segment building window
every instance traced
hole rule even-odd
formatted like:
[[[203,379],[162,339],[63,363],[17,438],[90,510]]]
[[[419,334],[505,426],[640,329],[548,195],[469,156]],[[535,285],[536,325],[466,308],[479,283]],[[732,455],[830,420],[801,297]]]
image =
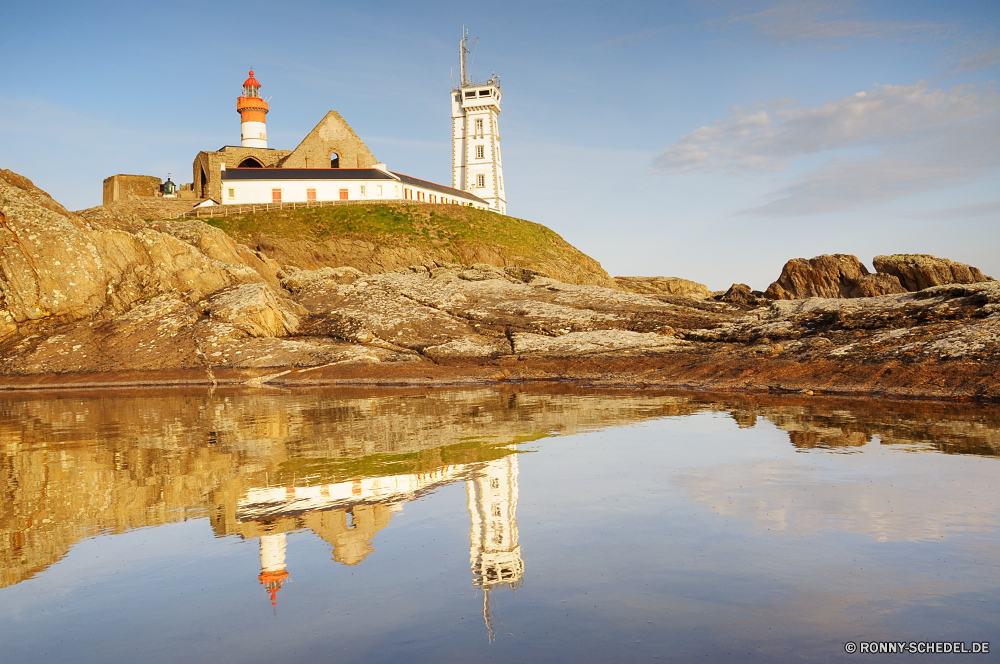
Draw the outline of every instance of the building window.
[[[348,189],[344,188],[346,189],[340,189],[339,192],[339,196],[340,200],[348,200],[349,196],[348,195]]]
[[[480,189],[481,188],[485,187],[485,175],[483,174],[478,174],[477,177],[477,185]]]
[[[228,199],[230,200],[234,200],[235,198],[235,189],[233,188],[228,188]]]
[[[314,202],[317,200],[316,193],[316,189],[310,188],[306,190],[306,197],[308,202]]]
[[[282,190],[279,188],[275,188],[271,190],[272,192],[272,203],[282,203]]]
[[[437,203],[437,196],[433,194],[431,194],[430,197],[430,202],[433,203]]]
[[[475,122],[475,131],[480,134],[483,133],[483,120],[481,119],[476,119]]]
[[[360,185],[360,196],[364,197],[365,195],[366,197],[366,185]]]
[[[477,145],[475,149],[475,154],[477,159],[483,159],[484,157],[484,146],[482,145]]]
[[[376,190],[376,195],[380,197],[384,194],[383,193],[382,185],[377,185]]]

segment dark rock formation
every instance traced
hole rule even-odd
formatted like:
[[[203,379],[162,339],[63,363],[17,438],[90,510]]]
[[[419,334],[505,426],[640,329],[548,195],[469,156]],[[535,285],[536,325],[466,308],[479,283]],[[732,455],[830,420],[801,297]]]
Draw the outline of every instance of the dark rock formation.
[[[912,292],[939,285],[980,283],[993,280],[974,267],[946,259],[924,254],[896,254],[876,256],[873,260],[873,265],[878,273],[896,277],[905,290]]]
[[[752,291],[748,285],[744,284],[733,284],[724,294],[716,296],[714,300],[731,304],[740,309],[746,310],[769,304],[769,300],[764,297],[764,294],[759,291]]]
[[[859,281],[869,273],[863,264],[853,255],[836,254],[823,255],[809,259],[795,258],[786,263],[777,281],[773,282],[763,294],[771,299],[789,300],[813,297],[840,298],[851,297],[851,292],[856,288]]]

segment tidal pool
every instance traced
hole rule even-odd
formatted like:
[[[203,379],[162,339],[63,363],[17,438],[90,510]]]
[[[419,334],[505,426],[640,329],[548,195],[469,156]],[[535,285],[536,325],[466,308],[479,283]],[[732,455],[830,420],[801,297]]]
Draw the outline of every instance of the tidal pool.
[[[945,655],[847,653],[848,643],[990,642],[991,653],[962,655],[963,661],[995,661],[1000,647],[1000,410],[992,406],[581,390],[483,389],[160,391],[0,393],[0,662],[105,662],[397,662],[855,661],[859,658],[940,661]]]

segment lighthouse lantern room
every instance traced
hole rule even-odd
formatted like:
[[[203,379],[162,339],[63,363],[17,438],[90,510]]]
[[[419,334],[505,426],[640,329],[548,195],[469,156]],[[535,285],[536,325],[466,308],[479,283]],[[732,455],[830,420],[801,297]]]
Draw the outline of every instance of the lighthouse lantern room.
[[[237,110],[241,116],[241,146],[248,147],[267,148],[266,123],[265,117],[268,112],[268,104],[260,96],[260,84],[254,77],[254,72],[250,69],[248,78],[243,85],[243,96],[238,97]]]

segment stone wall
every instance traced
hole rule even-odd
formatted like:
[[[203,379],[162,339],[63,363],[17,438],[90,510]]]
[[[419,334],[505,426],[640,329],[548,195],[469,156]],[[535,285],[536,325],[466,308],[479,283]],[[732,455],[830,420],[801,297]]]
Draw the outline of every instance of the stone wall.
[[[103,181],[103,204],[126,200],[131,200],[137,197],[154,197],[160,194],[161,179],[154,176],[118,174],[107,178]]]
[[[236,167],[249,157],[256,159],[264,168],[271,168],[278,167],[281,160],[293,153],[287,150],[234,146],[226,146],[218,151],[200,151],[193,162],[193,185],[194,191],[199,199],[210,198],[222,202],[222,183],[220,171],[222,163],[229,167]]]
[[[316,127],[308,134],[294,151],[279,164],[283,168],[331,168],[331,154],[336,153],[339,157],[339,168],[368,168],[378,162],[369,149],[339,114],[335,111],[330,111]]]

